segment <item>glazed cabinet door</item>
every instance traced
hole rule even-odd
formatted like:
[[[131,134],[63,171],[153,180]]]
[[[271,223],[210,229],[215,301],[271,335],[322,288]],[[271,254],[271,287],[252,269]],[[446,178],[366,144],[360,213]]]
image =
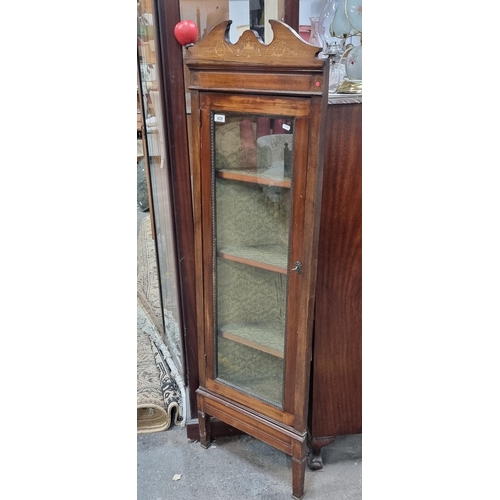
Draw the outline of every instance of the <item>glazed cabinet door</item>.
[[[302,294],[313,275],[308,268],[312,242],[304,237],[305,225],[314,223],[306,209],[307,168],[311,98],[298,98],[200,93],[201,183],[203,239],[203,260],[205,335],[203,384],[208,390],[294,428],[297,406],[304,407],[305,386],[298,396],[297,391],[306,382],[296,376],[303,373],[309,361],[301,358],[308,346],[304,326],[308,303]]]

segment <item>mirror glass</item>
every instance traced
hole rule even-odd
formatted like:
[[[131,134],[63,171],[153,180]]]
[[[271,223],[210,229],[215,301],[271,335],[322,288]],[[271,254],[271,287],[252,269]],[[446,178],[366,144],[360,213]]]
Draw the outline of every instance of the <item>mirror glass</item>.
[[[201,2],[197,0],[180,0],[181,20],[189,19],[197,24],[200,39],[204,38],[214,26],[225,20],[233,20],[230,30],[230,41],[235,44],[240,35],[247,29],[255,30],[267,45],[272,41],[272,30],[267,20],[272,19],[283,20],[285,0],[205,0]]]
[[[138,96],[142,101],[141,131],[143,138],[141,151],[142,155],[138,159],[138,194],[142,194],[142,198],[138,201],[138,216],[143,215],[138,231],[138,298],[141,305],[161,335],[180,373],[184,373],[183,351],[181,331],[180,302],[171,193],[169,181],[169,167],[165,134],[163,106],[160,80],[158,68],[159,61],[153,0],[141,0],[138,6],[138,20],[137,31],[139,84]],[[139,182],[139,176],[144,172],[143,182]],[[149,193],[145,197],[143,192],[146,188]]]

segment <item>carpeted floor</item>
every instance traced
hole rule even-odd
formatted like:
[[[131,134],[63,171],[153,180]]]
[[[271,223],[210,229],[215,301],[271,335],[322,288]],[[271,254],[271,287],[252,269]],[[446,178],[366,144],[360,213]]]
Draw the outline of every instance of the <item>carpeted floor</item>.
[[[151,238],[150,220],[147,216],[141,223],[138,239],[137,262],[137,284],[138,306],[137,339],[137,433],[149,433],[167,430],[173,424],[180,425],[183,421],[181,393],[168,365],[168,351],[161,338],[162,325],[161,318],[161,306],[159,298],[157,270],[154,242]]]

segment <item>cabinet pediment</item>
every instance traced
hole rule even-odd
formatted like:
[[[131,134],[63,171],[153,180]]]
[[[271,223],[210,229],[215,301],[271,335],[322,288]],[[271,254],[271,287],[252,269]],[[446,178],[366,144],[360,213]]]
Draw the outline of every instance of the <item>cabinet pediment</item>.
[[[269,45],[264,44],[256,32],[247,29],[234,44],[229,41],[229,31],[232,21],[228,20],[216,25],[205,38],[197,44],[186,48],[185,61],[188,66],[201,65],[240,64],[262,66],[269,65],[273,68],[322,68],[324,61],[317,58],[320,48],[307,43],[293,30],[282,22],[275,20],[270,20],[274,36],[273,40]]]

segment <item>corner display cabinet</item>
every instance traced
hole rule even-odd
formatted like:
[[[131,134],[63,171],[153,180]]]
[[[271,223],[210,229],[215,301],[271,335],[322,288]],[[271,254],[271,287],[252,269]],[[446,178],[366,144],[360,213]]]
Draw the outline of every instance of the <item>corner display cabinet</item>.
[[[319,48],[306,43],[284,23],[272,20],[273,41],[265,46],[252,30],[246,30],[235,44],[229,42],[230,21],[222,22],[197,44],[186,47],[184,58],[190,73],[196,262],[199,387],[196,392],[201,446],[209,447],[211,439],[211,419],[219,420],[292,456],[293,498],[303,498],[308,444],[308,425],[315,410],[310,409],[310,387],[317,278],[317,267],[322,200],[323,159],[328,102],[328,66],[325,60],[318,58]]]

